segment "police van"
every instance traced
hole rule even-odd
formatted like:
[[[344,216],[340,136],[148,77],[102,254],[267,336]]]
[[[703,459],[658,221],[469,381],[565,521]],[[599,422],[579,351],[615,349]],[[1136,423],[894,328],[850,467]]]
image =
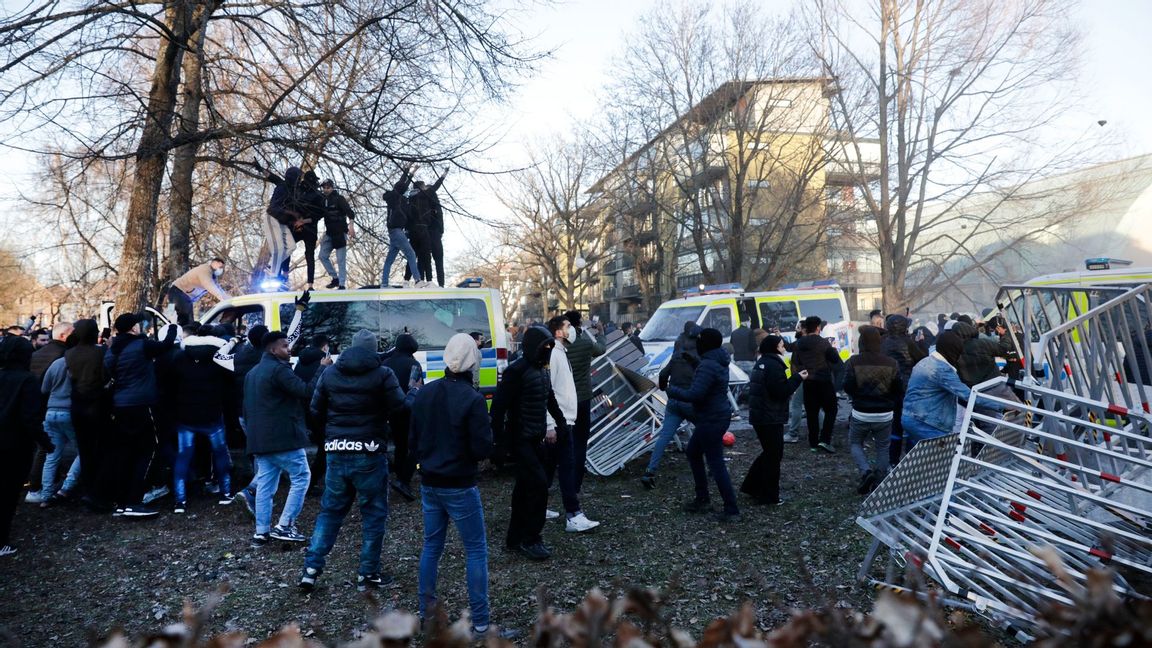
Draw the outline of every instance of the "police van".
[[[720,331],[728,344],[732,332],[743,321],[748,320],[752,329],[763,328],[777,333],[790,342],[794,341],[797,324],[806,317],[817,316],[828,323],[823,332],[846,360],[850,356],[855,325],[851,320],[843,291],[833,279],[792,284],[776,291],[746,292],[740,284],[706,286],[685,292],[684,297],[663,303],[644,326],[640,336],[650,362],[644,373],[650,374],[659,371],[671,357],[675,340],[683,331],[685,323],[691,321],[704,328],[713,328]],[[747,377],[735,365],[731,365],[732,382],[746,381]]]
[[[480,390],[490,399],[508,360],[508,341],[499,291],[481,287],[479,280],[469,280],[457,288],[330,290],[312,290],[310,306],[302,316],[301,329],[302,340],[323,333],[330,341],[330,350],[334,356],[351,344],[353,336],[363,328],[378,334],[381,352],[391,348],[401,333],[411,334],[420,345],[415,356],[425,369],[425,379],[429,381],[443,377],[445,367],[443,351],[449,339],[459,333],[480,333],[486,342],[481,350],[482,360],[479,373]],[[286,330],[294,314],[294,301],[299,292],[273,292],[239,296],[222,301],[199,320],[208,324],[231,324],[239,330],[262,324],[273,330]],[[304,348],[301,343],[294,351]]]

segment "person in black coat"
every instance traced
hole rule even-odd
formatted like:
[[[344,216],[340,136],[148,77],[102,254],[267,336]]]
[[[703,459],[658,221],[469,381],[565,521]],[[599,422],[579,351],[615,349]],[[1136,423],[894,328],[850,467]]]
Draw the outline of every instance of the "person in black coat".
[[[411,481],[416,467],[415,462],[409,452],[409,438],[410,412],[406,409],[397,409],[390,414],[389,421],[395,448],[393,466],[395,478],[391,485],[406,500],[413,501],[416,497],[411,488]],[[419,344],[413,335],[404,333],[397,336],[393,354],[383,362],[396,375],[402,389],[406,394],[414,379],[419,380],[423,379],[423,368],[413,355],[419,350]]]
[[[791,360],[793,371],[808,370],[809,377],[804,384],[804,404],[807,421],[809,446],[814,451],[821,450],[827,453],[834,453],[834,448],[831,443],[838,407],[834,376],[843,364],[839,354],[829,341],[822,336],[823,323],[819,317],[811,316],[802,321],[805,335],[797,339]],[[820,411],[824,412],[824,420],[821,426]]]
[[[852,410],[849,422],[850,452],[858,468],[860,479],[857,490],[858,494],[869,494],[889,471],[891,429],[895,411],[902,400],[906,386],[898,361],[883,352],[881,330],[872,326],[861,326],[859,341],[860,353],[851,357],[846,364],[845,390],[851,398]],[[875,463],[870,465],[864,451],[864,444],[870,440],[875,452]]]
[[[55,449],[41,425],[41,397],[39,384],[30,369],[33,346],[26,338],[6,335],[0,342],[0,557],[8,556],[16,552],[10,541],[11,523],[32,464],[37,444],[46,455]]]
[[[417,255],[407,234],[411,212],[407,192],[412,176],[413,166],[411,165],[402,171],[400,178],[394,186],[382,194],[387,208],[387,225],[389,237],[389,247],[382,271],[381,287],[389,287],[391,269],[397,255],[402,253],[407,263],[405,278],[420,274]]]
[[[803,370],[789,376],[783,355],[786,351],[783,337],[770,334],[764,338],[759,347],[760,356],[750,375],[749,394],[749,420],[756,433],[763,450],[752,464],[740,488],[741,492],[750,495],[758,504],[777,505],[783,503],[779,493],[780,467],[783,456],[784,441],[783,437],[784,425],[788,422],[790,397],[808,376],[808,372]]]
[[[915,342],[909,332],[912,322],[907,317],[897,314],[890,314],[885,319],[885,334],[882,340],[881,349],[884,354],[896,361],[899,367],[902,383],[906,386],[911,378],[912,370],[918,362],[928,354]],[[902,454],[903,430],[901,422],[903,406],[903,393],[896,402],[889,445],[889,466],[895,466]]]
[[[699,334],[704,329],[691,322],[687,322],[683,333],[676,340],[672,357],[661,371],[658,378],[658,384],[661,389],[666,391],[669,385],[685,388],[690,388],[700,359],[697,347]],[[661,427],[645,472],[640,481],[645,488],[652,490],[655,486],[655,475],[667,446],[676,434],[683,421],[693,421],[695,416],[691,404],[669,397],[665,409]]]
[[[701,358],[690,387],[685,389],[670,384],[667,389],[668,396],[692,404],[695,415],[695,431],[686,448],[687,457],[692,470],[695,486],[695,498],[684,506],[685,511],[692,513],[704,513],[711,510],[705,468],[706,461],[724,502],[724,509],[717,517],[722,523],[739,521],[740,516],[735,494],[723,456],[723,435],[727,432],[731,422],[731,407],[728,396],[730,355],[722,349],[723,336],[717,329],[707,328],[700,333],[697,343]]]
[[[545,452],[543,446],[547,430],[546,417],[551,415],[558,429],[566,426],[566,422],[552,391],[545,367],[549,362],[555,339],[547,330],[538,326],[530,326],[524,332],[521,356],[506,369],[497,387],[490,410],[493,434],[497,446],[496,457],[510,455],[515,462],[516,480],[512,495],[511,512],[505,543],[508,549],[518,551],[532,560],[546,560],[552,553],[543,543],[542,532],[546,521],[547,479],[544,467]]]
[[[342,290],[347,288],[347,247],[350,239],[355,236],[354,218],[355,214],[346,198],[335,190],[333,181],[327,178],[321,185],[324,213],[325,233],[320,242],[319,257],[321,264],[330,277],[330,282],[326,287],[330,289],[335,288]],[[333,266],[331,256],[333,251],[336,252],[337,266]]]
[[[444,287],[445,281],[442,238],[445,230],[443,212],[437,192],[449,171],[445,171],[430,187],[420,180],[414,182],[415,192],[409,199],[416,222],[426,224],[427,248],[427,260],[422,260],[428,267],[422,271],[429,273],[424,278],[428,281],[432,280],[431,272],[434,267],[437,282],[440,287]],[[419,256],[421,249],[414,239],[413,244]]]

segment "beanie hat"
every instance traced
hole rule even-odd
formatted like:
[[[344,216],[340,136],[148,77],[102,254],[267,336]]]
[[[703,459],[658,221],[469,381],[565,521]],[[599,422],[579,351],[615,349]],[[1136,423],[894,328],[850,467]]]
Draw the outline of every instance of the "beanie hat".
[[[114,325],[114,329],[119,333],[128,333],[132,328],[144,319],[139,315],[134,313],[123,313],[116,318]]]
[[[443,354],[444,361],[449,371],[453,373],[461,373],[470,372],[476,369],[477,361],[477,347],[471,335],[460,333],[453,336],[446,345]]]
[[[778,354],[779,350],[779,344],[784,340],[781,336],[770,334],[764,337],[759,346],[759,351],[761,355]]]
[[[247,337],[250,344],[254,347],[262,346],[261,343],[263,337],[270,331],[264,324],[256,324],[248,330]]]
[[[936,350],[951,366],[956,366],[963,351],[963,342],[959,335],[951,331],[945,331],[937,337],[936,344]]]
[[[698,349],[701,354],[717,349],[721,348],[723,341],[723,337],[719,330],[712,328],[705,328],[700,332],[697,344]]]
[[[378,340],[376,334],[366,329],[362,329],[353,336],[351,348],[362,348],[375,353],[378,351]]]

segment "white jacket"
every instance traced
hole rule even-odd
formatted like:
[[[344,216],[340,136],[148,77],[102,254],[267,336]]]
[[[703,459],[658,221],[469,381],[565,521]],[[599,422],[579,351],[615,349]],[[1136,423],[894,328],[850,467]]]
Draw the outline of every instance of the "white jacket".
[[[575,425],[578,409],[578,399],[572,370],[563,344],[557,343],[551,352],[549,370],[552,387],[556,400],[563,414],[567,424],[570,428]],[[555,428],[555,423],[550,415],[547,419],[548,429],[551,430]]]

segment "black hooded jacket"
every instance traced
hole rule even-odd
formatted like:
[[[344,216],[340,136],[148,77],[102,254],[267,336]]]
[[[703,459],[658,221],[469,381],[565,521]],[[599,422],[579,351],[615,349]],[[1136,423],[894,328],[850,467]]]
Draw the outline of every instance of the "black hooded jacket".
[[[956,366],[958,374],[963,382],[970,387],[1000,376],[1000,370],[995,360],[1001,353],[1000,346],[997,342],[980,337],[977,329],[973,326],[963,322],[957,322],[952,328],[964,341],[963,351]]]
[[[700,328],[693,326],[693,330],[680,335],[674,345],[674,353],[659,375],[659,385],[661,389],[666,391],[668,386],[672,385],[685,389],[691,386],[696,370],[700,363],[700,356],[696,347]]]
[[[354,346],[341,354],[334,365],[320,375],[311,402],[311,411],[316,420],[324,424],[327,452],[383,452],[388,430],[388,413],[404,407],[405,396],[393,372],[382,365],[375,351]],[[345,441],[344,445],[332,445],[340,441]]]
[[[853,410],[864,413],[876,413],[893,412],[902,400],[905,387],[898,362],[882,352],[882,344],[880,330],[874,327],[861,327],[860,338],[860,353],[851,357],[846,364],[844,390],[851,397]]]
[[[442,234],[444,230],[443,214],[437,192],[445,177],[442,176],[433,184],[417,191],[408,198],[410,207],[409,214],[410,221],[408,226],[417,225],[427,226],[431,232]]]
[[[789,378],[784,360],[778,353],[766,353],[761,355],[750,374],[749,393],[749,422],[754,426],[779,425],[787,423],[789,418],[789,404],[791,396],[801,386],[802,378],[795,373]]]
[[[282,225],[289,226],[302,215],[295,200],[295,196],[301,176],[301,168],[293,166],[288,168],[282,181],[277,183],[270,200],[267,212],[274,219]]]
[[[513,443],[539,443],[545,438],[547,416],[551,414],[558,429],[566,427],[565,419],[555,399],[548,376],[544,368],[549,361],[555,341],[552,335],[543,327],[533,326],[525,331],[522,344],[522,355],[506,369],[497,387],[490,410],[493,435],[498,446],[507,447]]]
[[[301,351],[298,357],[297,363],[293,370],[296,375],[306,383],[310,383],[316,374],[321,365],[321,361],[326,357],[326,353],[321,348],[309,346]]]
[[[42,427],[40,385],[29,369],[33,350],[31,343],[25,337],[9,336],[0,340],[0,452],[9,453],[13,452],[28,453],[37,442],[44,448],[52,447]],[[5,491],[4,496],[14,495]]]
[[[886,355],[896,361],[899,366],[902,379],[905,385],[909,382],[914,365],[927,356],[909,335],[909,321],[903,315],[891,314],[886,318],[885,323],[886,334],[881,341],[881,351]]]
[[[410,448],[414,449],[424,484],[434,487],[449,488],[467,488],[477,485],[478,462],[491,456],[493,449],[491,425],[484,398],[473,388],[470,374],[446,371],[444,377],[419,390],[412,402],[412,422],[410,428]]]
[[[412,335],[405,333],[397,336],[394,352],[382,363],[394,373],[403,391],[407,393],[409,389],[410,381],[414,368],[418,368],[422,374],[423,369],[419,362],[414,358],[414,354],[420,349],[417,341]]]
[[[176,423],[194,426],[205,426],[219,423],[223,420],[224,407],[229,395],[233,378],[230,371],[212,361],[222,343],[218,338],[202,336],[192,336],[183,340],[183,348],[176,352],[171,362],[169,381],[174,399]]]
[[[843,363],[839,354],[829,341],[820,335],[815,333],[804,335],[796,340],[791,361],[793,372],[798,374],[800,370],[808,370],[810,375],[808,380],[829,383],[833,382],[833,368]]]
[[[406,192],[412,177],[405,170],[395,185],[382,194],[387,207],[387,226],[388,230],[397,229],[404,229],[408,226],[409,208]]]

